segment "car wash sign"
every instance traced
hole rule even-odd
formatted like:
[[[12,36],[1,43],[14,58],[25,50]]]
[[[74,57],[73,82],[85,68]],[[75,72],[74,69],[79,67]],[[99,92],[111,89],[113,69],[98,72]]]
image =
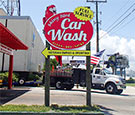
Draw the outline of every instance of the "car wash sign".
[[[93,33],[93,29],[92,24],[88,21],[79,19],[73,14],[75,13],[69,12],[63,12],[65,13],[60,13],[53,16],[49,19],[47,21],[45,24],[44,31],[45,29],[45,36],[48,42],[53,46],[60,49],[73,49],[81,47],[85,45],[89,42],[92,37]]]

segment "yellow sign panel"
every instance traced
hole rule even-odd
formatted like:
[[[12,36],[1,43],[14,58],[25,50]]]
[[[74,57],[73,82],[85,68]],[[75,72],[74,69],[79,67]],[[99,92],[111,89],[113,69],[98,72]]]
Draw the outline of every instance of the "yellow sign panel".
[[[74,11],[74,15],[79,19],[85,21],[87,21],[91,20],[94,16],[94,14],[92,10],[89,9],[91,8],[83,7],[77,7]]]
[[[82,50],[48,50],[48,48],[47,48],[43,50],[42,53],[47,59],[48,55],[49,55],[52,56],[50,55],[59,56],[90,56],[90,51]]]

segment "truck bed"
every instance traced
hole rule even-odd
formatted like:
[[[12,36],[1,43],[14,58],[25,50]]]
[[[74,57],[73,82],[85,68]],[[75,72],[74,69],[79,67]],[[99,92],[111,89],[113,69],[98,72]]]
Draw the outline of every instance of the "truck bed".
[[[72,73],[70,72],[61,71],[55,70],[56,71],[51,71],[50,76],[53,77],[72,77]]]

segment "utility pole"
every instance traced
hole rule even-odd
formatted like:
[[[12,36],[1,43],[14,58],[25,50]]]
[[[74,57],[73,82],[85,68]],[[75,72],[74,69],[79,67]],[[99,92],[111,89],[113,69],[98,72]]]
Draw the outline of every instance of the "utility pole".
[[[106,0],[88,0],[85,2],[91,2],[96,3],[96,30],[97,34],[96,41],[96,52],[99,52],[99,28],[98,15],[98,3],[106,3],[108,1]]]
[[[87,106],[91,106],[91,85],[92,81],[91,74],[91,61],[90,63],[91,57],[89,56],[87,57],[86,58],[86,66],[87,64],[86,69],[87,67],[86,72],[86,87],[87,91],[86,98],[86,104]],[[96,51],[99,52],[99,32],[98,17],[98,3],[101,2],[108,2],[106,0],[104,1],[91,0],[87,0],[87,2],[92,2],[96,3],[96,24],[97,38]],[[91,52],[91,43],[88,43],[86,47],[86,50],[90,50]]]
[[[97,41],[96,48],[96,52],[99,52],[99,28],[98,15],[98,2],[96,2],[96,26],[97,36],[96,43]]]
[[[7,0],[7,13],[9,16],[9,0]]]
[[[91,105],[91,80],[92,82],[91,75],[91,67],[90,63],[91,65],[90,58],[92,57],[88,56],[86,58],[86,91],[87,89],[86,98],[86,105],[91,107],[92,103]],[[86,50],[89,50],[90,52],[91,48],[91,42],[89,42],[86,46]]]
[[[2,58],[2,67],[1,71],[3,72],[4,70],[5,58],[5,53],[3,53]],[[6,19],[5,24],[6,29],[7,27],[8,19]]]
[[[45,106],[50,106],[50,56],[47,57],[49,58],[45,58],[45,82],[44,80],[45,86]],[[46,40],[46,49],[47,47],[49,51],[50,50],[50,46],[48,42]]]
[[[21,16],[21,7],[20,0],[18,0],[18,16]]]

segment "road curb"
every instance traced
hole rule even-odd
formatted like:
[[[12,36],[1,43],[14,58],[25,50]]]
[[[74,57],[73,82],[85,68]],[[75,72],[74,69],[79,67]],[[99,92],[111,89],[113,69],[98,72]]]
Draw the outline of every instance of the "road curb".
[[[86,112],[87,113],[62,113],[58,112],[60,113],[56,112],[55,113],[51,112],[53,113],[49,112],[0,112],[0,115],[103,115],[105,114],[101,112],[93,113],[94,112],[90,113]]]

